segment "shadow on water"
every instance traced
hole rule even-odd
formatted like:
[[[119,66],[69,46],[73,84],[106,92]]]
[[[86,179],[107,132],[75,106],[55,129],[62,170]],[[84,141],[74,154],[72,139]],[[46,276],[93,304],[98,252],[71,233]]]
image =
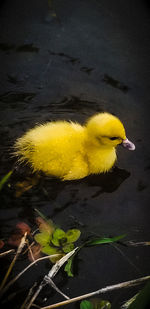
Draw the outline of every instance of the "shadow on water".
[[[56,213],[61,212],[65,209],[73,205],[84,204],[88,200],[96,198],[104,193],[111,193],[117,190],[124,181],[130,176],[130,172],[120,168],[116,167],[112,169],[112,171],[106,174],[95,175],[91,175],[85,178],[80,180],[68,181],[62,181],[56,178],[48,177],[42,174],[40,175],[32,174],[30,169],[26,167],[20,167],[15,170],[11,177],[10,184],[9,188],[6,187],[2,192],[2,204],[9,208],[15,207],[18,205],[22,205],[23,209],[23,212],[26,212],[25,217],[28,217],[28,210],[29,212],[29,217],[31,214],[31,209],[26,206],[28,205],[32,205],[32,209],[45,206],[47,203],[52,206],[50,209],[50,216],[54,217]],[[27,186],[29,186],[29,190],[23,189],[22,193],[17,197],[16,192],[18,193],[16,185],[18,183],[22,184],[27,180]],[[33,179],[37,177],[37,181]]]
[[[32,44],[23,44],[25,45],[18,46],[16,49],[17,52],[33,52],[38,53],[39,50],[40,49]]]
[[[0,50],[2,51],[6,51],[4,52],[12,50],[16,47],[15,46],[14,44],[4,43],[0,43]]]
[[[52,218],[56,212],[61,212],[65,209],[72,205],[84,202],[89,195],[89,198],[95,198],[104,193],[111,193],[117,190],[122,183],[130,176],[130,172],[126,171],[126,170],[115,167],[112,171],[106,174],[96,175],[92,175],[80,180],[68,181],[61,181],[55,178],[41,177],[39,184],[37,186],[43,196],[42,199],[44,198],[50,202],[51,202],[54,207],[53,213],[51,214]],[[94,194],[92,189],[89,194],[90,188],[95,187]],[[83,191],[83,187],[85,188]]]
[[[117,168],[119,167],[114,167],[112,171],[106,174],[96,175],[89,176],[86,180],[87,184],[90,186],[99,186],[100,188],[100,190],[96,191],[98,192],[91,197],[95,197],[104,192],[111,193],[117,190],[122,183],[130,176],[130,172],[127,171],[123,169]]]

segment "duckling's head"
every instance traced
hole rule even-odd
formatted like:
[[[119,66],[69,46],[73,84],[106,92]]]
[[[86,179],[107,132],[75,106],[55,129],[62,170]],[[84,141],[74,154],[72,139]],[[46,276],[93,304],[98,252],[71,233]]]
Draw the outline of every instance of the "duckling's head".
[[[135,145],[127,139],[124,126],[123,125],[121,121],[115,116],[111,114],[107,113],[103,112],[105,113],[100,113],[94,116],[93,116],[87,121],[86,126],[88,135],[90,139],[91,140],[92,140],[94,144],[100,144],[101,146],[108,147],[115,147],[119,144],[121,144],[125,147],[130,150],[134,150],[135,149]]]

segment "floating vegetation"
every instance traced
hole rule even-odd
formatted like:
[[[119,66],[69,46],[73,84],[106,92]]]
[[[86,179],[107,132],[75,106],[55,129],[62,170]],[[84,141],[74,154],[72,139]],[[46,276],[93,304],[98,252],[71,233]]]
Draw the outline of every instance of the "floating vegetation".
[[[97,245],[110,244],[113,242],[118,242],[125,237],[125,235],[121,235],[113,237],[103,237],[91,238],[86,241],[82,242],[80,238],[81,231],[77,229],[68,229],[66,232],[55,224],[51,219],[45,217],[39,210],[35,209],[38,215],[35,220],[38,228],[33,232],[28,224],[24,222],[18,222],[8,240],[1,240],[1,250],[0,257],[10,254],[14,256],[13,257],[1,283],[0,288],[0,297],[4,298],[6,293],[9,289],[28,269],[33,267],[36,264],[44,260],[49,260],[50,266],[49,272],[44,277],[37,287],[34,283],[34,287],[31,287],[21,307],[30,309],[32,305],[37,306],[35,302],[39,294],[47,284],[64,298],[66,300],[59,303],[56,303],[46,307],[39,307],[42,309],[50,309],[66,305],[77,301],[81,301],[80,305],[80,309],[111,309],[111,303],[107,300],[99,298],[93,298],[97,295],[116,290],[133,286],[144,282],[150,280],[150,276],[146,276],[141,278],[119,283],[114,285],[107,286],[96,291],[83,295],[72,298],[70,298],[59,289],[53,281],[53,277],[56,276],[60,269],[62,267],[69,277],[73,277],[74,275],[72,268],[74,259],[80,250],[84,250],[84,247],[97,246]],[[143,309],[147,307],[132,307],[137,300],[143,304],[147,304],[149,300],[149,283],[145,288],[134,297],[123,305],[123,309]],[[20,259],[22,254],[24,257],[26,253],[30,263],[25,268],[14,277],[9,280],[10,275],[19,257]],[[11,250],[4,251],[7,244],[14,247]],[[80,240],[80,245],[75,248],[75,242]],[[4,299],[5,303],[9,302],[9,296],[8,299]],[[86,299],[90,297],[90,301]]]
[[[124,234],[122,235],[110,238],[104,238],[106,237],[102,238],[98,238],[93,240],[88,241],[87,244],[87,245],[91,246],[94,245],[105,244],[119,241],[127,235]]]

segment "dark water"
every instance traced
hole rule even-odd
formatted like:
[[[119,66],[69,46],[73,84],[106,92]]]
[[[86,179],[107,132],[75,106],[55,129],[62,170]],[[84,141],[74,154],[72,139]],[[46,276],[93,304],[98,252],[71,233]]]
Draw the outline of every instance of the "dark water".
[[[105,175],[94,175],[78,181],[64,182],[41,175],[38,183],[19,197],[15,196],[15,185],[17,181],[24,181],[27,177],[31,177],[31,170],[22,167],[15,169],[10,179],[1,192],[0,224],[1,228],[0,236],[5,242],[5,249],[9,248],[7,241],[17,223],[24,220],[33,230],[37,227],[35,221],[36,214],[35,207],[63,229],[77,228],[81,230],[81,242],[90,236],[103,236],[107,237],[127,234],[125,241],[130,240],[137,242],[149,241],[150,235],[149,181],[150,161],[149,136],[150,129],[149,112],[149,85],[150,77],[148,68],[150,51],[149,38],[150,25],[149,20],[150,15],[148,2],[144,1],[95,1],[68,1],[55,0],[55,9],[57,18],[48,18],[48,6],[47,1],[5,1],[1,4],[0,19],[0,57],[1,61],[0,80],[0,176],[2,177],[15,166],[15,159],[11,156],[14,140],[36,124],[51,120],[62,119],[77,121],[82,123],[90,116],[98,112],[107,111],[117,115],[124,123],[128,137],[136,144],[136,152],[129,152],[119,147],[118,152],[118,160],[114,169]],[[148,275],[150,271],[149,262],[150,246],[124,246],[117,243],[117,247],[110,245],[98,246],[90,248],[83,248],[75,259],[74,271],[75,276],[69,279],[62,269],[54,280],[57,286],[71,297],[90,292],[105,286]],[[2,308],[8,305],[12,308],[20,308],[29,289],[35,281],[39,282],[50,269],[50,262],[43,262],[26,273],[6,295],[11,299],[3,298]],[[103,297],[112,301],[112,309],[120,308],[123,300],[130,298],[138,291],[138,287],[133,289],[121,290],[107,294]],[[45,287],[36,302],[40,306],[45,306],[63,299],[49,287]],[[29,263],[25,254],[16,264],[12,273],[12,278]],[[1,260],[1,276],[6,272],[12,256]],[[71,304],[68,308],[79,308],[79,304]]]

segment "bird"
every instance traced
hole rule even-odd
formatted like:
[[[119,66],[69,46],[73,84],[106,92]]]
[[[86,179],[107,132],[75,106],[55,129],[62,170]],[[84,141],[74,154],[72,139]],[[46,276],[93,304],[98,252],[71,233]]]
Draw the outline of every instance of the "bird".
[[[127,139],[124,126],[118,117],[107,112],[101,112],[92,116],[82,125],[77,122],[67,121],[63,120],[51,121],[41,124],[36,125],[35,127],[30,129],[22,136],[17,139],[14,145],[14,153],[17,157],[19,162],[29,165],[34,173],[42,171],[45,175],[54,176],[63,180],[74,180],[81,179],[92,174],[106,173],[113,167],[117,159],[116,146],[121,145],[130,150],[135,150],[135,145]]]

